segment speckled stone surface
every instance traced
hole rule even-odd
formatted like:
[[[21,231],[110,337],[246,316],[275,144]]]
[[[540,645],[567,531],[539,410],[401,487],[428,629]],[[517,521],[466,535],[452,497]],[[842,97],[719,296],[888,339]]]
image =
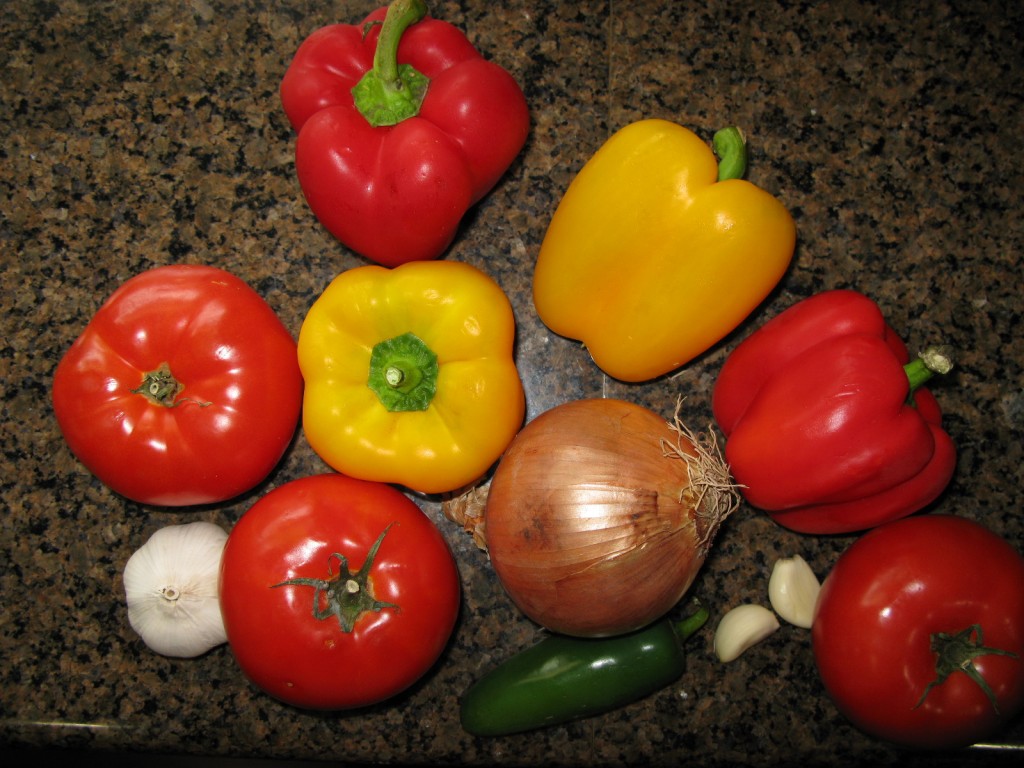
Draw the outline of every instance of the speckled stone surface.
[[[50,409],[49,392],[54,366],[103,300],[125,279],[161,263],[207,263],[230,269],[261,293],[296,335],[308,307],[337,272],[363,263],[320,228],[302,198],[293,167],[294,136],[276,96],[280,79],[300,40],[324,23],[359,21],[375,4],[350,0],[29,1],[6,4],[0,20],[0,205],[2,513],[0,541],[0,741],[4,746],[405,764],[522,765],[882,765],[994,761],[1012,751],[976,748],[945,758],[909,756],[860,734],[839,716],[817,680],[807,631],[787,626],[729,666],[715,661],[708,628],[692,642],[686,675],[664,691],[612,714],[520,737],[476,739],[459,729],[458,697],[483,670],[533,641],[539,632],[505,598],[485,558],[432,501],[417,500],[447,536],[460,564],[464,592],[462,616],[443,661],[408,693],[367,711],[312,715],[278,703],[246,683],[226,646],[187,662],[156,656],[127,625],[121,573],[127,559],[157,528],[199,518],[230,527],[267,489],[326,468],[299,435],[266,485],[229,504],[197,510],[154,510],[120,499],[91,476],[65,446]],[[447,258],[476,264],[496,278],[513,300],[519,326],[518,360],[527,390],[529,417],[570,398],[604,395],[633,400],[669,415],[679,394],[693,425],[710,420],[710,390],[725,356],[753,328],[799,299],[825,288],[853,287],[875,297],[912,348],[941,339],[960,351],[957,371],[935,388],[960,454],[955,480],[933,510],[980,520],[1024,550],[1021,515],[1024,423],[1024,343],[1021,339],[1024,157],[1016,148],[1024,125],[1024,6],[1016,2],[637,2],[433,1],[432,13],[454,23],[524,86],[534,121],[529,143],[496,189],[473,211]],[[574,173],[614,130],[643,116],[673,119],[706,136],[729,122],[744,127],[750,142],[749,179],[783,199],[797,220],[799,244],[794,263],[777,291],[735,333],[670,378],[636,386],[603,378],[580,345],[546,331],[529,299],[532,265],[551,215]],[[763,601],[773,560],[799,552],[822,577],[853,537],[818,538],[793,535],[745,505],[727,522],[693,590],[720,615],[737,603]],[[1024,749],[1024,723],[1018,718],[997,742]]]

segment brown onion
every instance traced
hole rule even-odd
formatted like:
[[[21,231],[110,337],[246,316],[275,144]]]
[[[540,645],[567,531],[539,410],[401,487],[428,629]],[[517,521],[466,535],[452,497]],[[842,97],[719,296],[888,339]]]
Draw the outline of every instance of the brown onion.
[[[665,615],[687,591],[704,562],[721,522],[736,508],[739,498],[712,432],[697,437],[680,423],[678,407],[672,423],[639,405],[616,399],[585,399],[562,404],[538,416],[519,433],[504,454],[488,487],[482,518],[474,512],[472,495],[445,504],[445,514],[464,524],[487,551],[499,579],[513,602],[532,620],[554,632],[583,637],[612,636],[641,628]]]

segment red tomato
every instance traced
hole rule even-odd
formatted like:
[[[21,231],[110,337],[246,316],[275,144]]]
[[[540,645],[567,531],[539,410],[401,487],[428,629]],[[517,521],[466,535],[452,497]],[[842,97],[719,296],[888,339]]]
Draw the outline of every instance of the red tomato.
[[[458,614],[461,595],[457,567],[446,542],[434,524],[411,500],[389,485],[326,473],[293,481],[273,490],[250,508],[230,532],[221,563],[220,600],[228,641],[240,668],[255,684],[273,696],[297,707],[326,710],[354,708],[381,701],[406,689],[425,674],[444,651]]]
[[[960,748],[989,737],[1024,708],[1024,559],[1004,540],[976,522],[945,515],[931,515],[892,522],[867,533],[842,554],[821,588],[812,629],[813,651],[824,686],[842,714],[867,734],[911,748]],[[943,664],[935,648],[960,635],[961,651]],[[968,674],[971,664],[983,685]]]
[[[262,297],[240,279],[218,268],[194,265],[156,267],[128,280],[110,296],[61,360],[55,372],[52,397],[56,417],[70,449],[88,469],[117,493],[144,504],[180,506],[220,502],[249,490],[265,478],[281,458],[297,429],[303,388],[294,339]]]

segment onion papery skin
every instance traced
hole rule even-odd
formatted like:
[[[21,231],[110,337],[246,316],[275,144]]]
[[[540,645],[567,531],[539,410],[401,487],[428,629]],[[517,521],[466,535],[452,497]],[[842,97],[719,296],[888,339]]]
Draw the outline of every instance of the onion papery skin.
[[[700,452],[692,441],[657,414],[641,406],[616,399],[583,399],[559,405],[533,419],[514,439],[501,460],[490,483],[484,515],[484,534],[492,564],[508,596],[527,617],[553,632],[580,637],[614,636],[642,628],[666,614],[688,590],[702,566],[722,518],[721,494],[735,495],[733,487],[696,493],[690,482],[694,464],[679,453],[695,458]],[[719,468],[729,478],[724,463]]]

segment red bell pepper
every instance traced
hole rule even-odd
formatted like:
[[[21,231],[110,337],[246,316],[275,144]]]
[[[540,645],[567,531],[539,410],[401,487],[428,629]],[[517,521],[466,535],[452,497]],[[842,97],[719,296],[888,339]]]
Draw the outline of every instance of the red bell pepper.
[[[834,289],[805,299],[773,318],[743,341],[727,359],[714,386],[712,403],[715,419],[726,438],[725,456],[746,500],[785,527],[804,533],[830,534],[860,531],[914,513],[934,501],[946,487],[955,469],[956,453],[952,440],[941,426],[941,411],[933,395],[920,386],[935,373],[947,373],[952,364],[944,351],[930,350],[912,362],[904,343],[888,325],[877,305],[861,293]]]
[[[466,211],[489,192],[522,149],[529,131],[529,115],[524,93],[508,72],[482,57],[462,32],[446,22],[427,17],[423,0],[397,0],[389,7],[375,10],[360,25],[334,24],[315,31],[301,44],[282,81],[280,91],[283,107],[297,133],[295,169],[308,204],[321,223],[345,245],[367,258],[387,266],[435,258],[448,248]]]

